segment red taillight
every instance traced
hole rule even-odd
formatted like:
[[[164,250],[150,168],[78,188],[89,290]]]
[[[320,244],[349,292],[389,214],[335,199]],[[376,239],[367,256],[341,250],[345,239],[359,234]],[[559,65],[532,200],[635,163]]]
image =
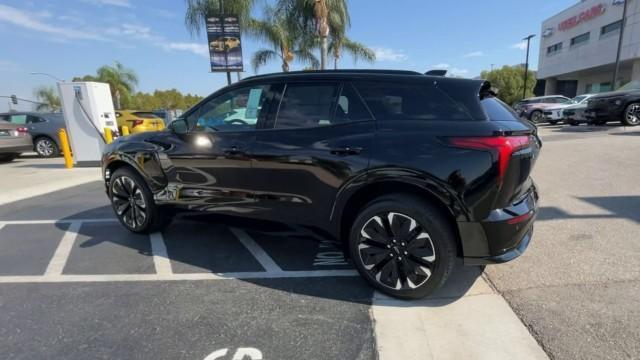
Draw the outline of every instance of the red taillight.
[[[137,120],[130,120],[131,124],[132,123],[131,127],[133,128],[139,125],[142,125],[144,121],[140,119],[135,119]]]
[[[498,136],[496,137],[464,137],[450,138],[449,141],[451,145],[462,148],[478,150],[489,150],[497,156],[499,181],[501,181],[506,173],[512,154],[530,145],[530,136]]]
[[[16,127],[16,131],[20,133],[28,133],[28,128],[24,127],[18,127],[17,129]]]

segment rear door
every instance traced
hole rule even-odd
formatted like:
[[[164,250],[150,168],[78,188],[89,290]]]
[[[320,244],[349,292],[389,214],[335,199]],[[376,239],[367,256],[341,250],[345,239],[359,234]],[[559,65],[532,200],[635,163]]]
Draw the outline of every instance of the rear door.
[[[322,225],[328,221],[338,192],[347,182],[365,173],[368,167],[375,127],[375,122],[353,87],[336,81],[332,82],[289,82],[278,95],[279,105],[268,116],[266,128],[257,132],[255,140],[250,149],[250,155],[253,159],[252,177],[256,180],[253,186],[260,218],[303,224]]]

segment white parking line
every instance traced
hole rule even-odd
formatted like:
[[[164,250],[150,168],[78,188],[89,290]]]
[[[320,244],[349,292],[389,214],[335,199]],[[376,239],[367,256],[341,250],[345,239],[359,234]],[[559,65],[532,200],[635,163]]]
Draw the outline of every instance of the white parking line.
[[[0,276],[0,284],[5,283],[62,283],[85,282],[121,282],[144,281],[193,281],[216,280],[247,279],[263,279],[296,278],[331,277],[348,277],[359,276],[355,270],[312,270],[310,271],[292,271],[270,272],[240,272],[218,273],[197,273],[175,274],[159,275],[161,274],[121,274],[99,275],[55,275],[33,276]]]
[[[70,223],[69,227],[65,233],[48,265],[48,266],[45,272],[45,276],[56,275],[62,274],[63,269],[69,256],[77,236],[82,223],[81,221],[75,221]]]
[[[4,220],[0,221],[0,225],[20,225],[43,224],[62,224],[78,222],[89,222],[96,223],[115,222],[119,221],[115,218],[89,218],[87,219],[75,219],[43,220]]]
[[[154,233],[150,234],[150,238],[153,260],[156,272],[159,275],[168,275],[172,274],[171,262],[169,258],[166,246],[161,233],[159,231]]]
[[[243,230],[236,228],[231,227],[230,230],[239,240],[251,253],[267,272],[284,272],[265,251]]]

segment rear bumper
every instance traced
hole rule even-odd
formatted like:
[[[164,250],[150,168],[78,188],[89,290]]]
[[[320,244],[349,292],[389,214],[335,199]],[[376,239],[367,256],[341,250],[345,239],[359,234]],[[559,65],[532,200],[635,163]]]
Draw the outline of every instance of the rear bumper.
[[[477,222],[458,223],[462,242],[463,258],[465,265],[482,265],[508,262],[523,254],[530,242],[533,234],[533,226],[538,210],[538,194],[536,189],[533,185],[526,196],[508,208],[493,210],[485,220]]]

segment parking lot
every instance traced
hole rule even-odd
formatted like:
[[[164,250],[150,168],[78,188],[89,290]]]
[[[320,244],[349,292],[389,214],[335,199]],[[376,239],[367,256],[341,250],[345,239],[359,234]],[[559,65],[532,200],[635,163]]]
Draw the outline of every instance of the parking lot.
[[[640,195],[638,158],[640,130],[615,126],[599,127],[540,126],[544,146],[534,176],[541,191],[541,210],[533,242],[523,257],[507,265],[488,267],[483,276],[480,269],[459,267],[451,282],[431,299],[405,303],[375,294],[332,244],[298,227],[280,224],[239,222],[229,218],[204,215],[177,218],[165,231],[147,236],[130,234],[115,220],[100,181],[91,181],[52,192],[4,204],[0,210],[0,346],[6,359],[60,358],[195,359],[380,359],[405,358],[403,351],[426,358],[526,358],[550,358],[632,358],[640,352],[640,313],[631,299],[639,299],[640,249],[635,238],[640,231]],[[10,165],[21,170],[36,162],[57,170],[61,159],[42,160],[26,158]],[[398,345],[401,337],[413,345],[409,349]]]

